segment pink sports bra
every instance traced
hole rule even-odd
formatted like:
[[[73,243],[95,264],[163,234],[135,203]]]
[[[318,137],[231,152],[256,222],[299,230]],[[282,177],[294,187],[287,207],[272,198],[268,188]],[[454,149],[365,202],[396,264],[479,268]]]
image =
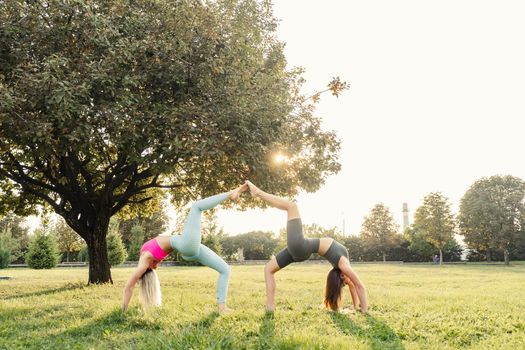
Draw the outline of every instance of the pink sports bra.
[[[145,251],[147,251],[151,253],[154,259],[160,262],[161,261],[168,255],[159,245],[157,241],[153,238],[144,243],[141,249],[141,253]]]

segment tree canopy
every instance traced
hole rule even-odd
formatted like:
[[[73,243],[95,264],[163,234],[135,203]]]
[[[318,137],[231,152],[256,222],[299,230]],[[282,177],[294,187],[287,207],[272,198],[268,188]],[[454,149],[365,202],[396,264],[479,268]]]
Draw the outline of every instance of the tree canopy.
[[[380,203],[375,205],[371,210],[368,216],[364,218],[361,230],[361,236],[364,242],[367,247],[375,247],[381,254],[384,262],[386,259],[386,252],[394,245],[396,236],[399,230],[399,226],[395,221],[389,209],[384,204]]]
[[[423,204],[416,209],[413,227],[416,232],[420,232],[427,241],[439,250],[440,256],[440,265],[443,261],[443,249],[454,238],[455,221],[448,199],[438,192],[432,192],[425,196]]]
[[[327,176],[341,169],[337,159],[339,142],[334,133],[321,130],[320,121],[313,113],[318,94],[309,99],[301,95],[302,69],[287,69],[282,43],[275,38],[276,20],[272,17],[271,1],[178,1],[166,0],[131,2],[119,0],[51,1],[45,2],[5,1],[0,14],[0,186],[5,195],[0,198],[0,206],[27,210],[44,203],[59,214],[87,242],[90,262],[89,282],[96,283],[112,281],[106,251],[106,236],[110,218],[128,205],[142,203],[152,198],[147,192],[157,188],[170,188],[176,204],[226,190],[248,178],[275,194],[295,194],[300,187],[308,191],[318,190]],[[270,161],[276,151],[287,155],[287,165],[278,167]],[[335,78],[328,88],[335,96],[348,85]]]
[[[481,178],[474,183],[465,194],[461,200],[460,206],[459,223],[461,232],[465,237],[465,241],[471,249],[486,251],[491,248],[503,251],[505,263],[509,264],[509,254],[515,242],[522,241],[525,234],[525,182],[517,177],[496,175],[489,178]]]

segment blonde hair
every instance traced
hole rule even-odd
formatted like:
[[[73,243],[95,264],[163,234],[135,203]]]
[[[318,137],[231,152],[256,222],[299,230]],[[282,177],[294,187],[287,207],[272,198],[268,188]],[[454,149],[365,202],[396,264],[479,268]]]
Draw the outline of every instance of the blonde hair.
[[[161,296],[160,283],[157,275],[155,271],[149,268],[141,277],[140,279],[139,300],[142,306],[145,311],[153,307],[159,307],[161,304]]]

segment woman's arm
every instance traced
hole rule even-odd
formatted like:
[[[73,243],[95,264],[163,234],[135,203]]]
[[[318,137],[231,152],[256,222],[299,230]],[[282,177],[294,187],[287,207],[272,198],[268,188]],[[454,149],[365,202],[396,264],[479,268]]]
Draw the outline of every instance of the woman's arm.
[[[354,310],[357,310],[359,301],[358,298],[357,292],[354,284],[350,281],[349,281],[348,285],[350,294],[352,299],[352,302]]]
[[[139,263],[136,269],[132,274],[128,280],[124,288],[123,293],[123,302],[122,307],[123,311],[127,311],[128,305],[133,293],[133,290],[136,284],[149,267],[150,265],[150,261],[142,255],[139,261]]]
[[[366,289],[364,285],[360,280],[356,273],[352,269],[348,260],[346,257],[341,257],[338,268],[348,277],[349,277],[355,288],[357,296],[358,296],[361,307],[361,311],[364,315],[367,313],[368,305],[366,293]]]

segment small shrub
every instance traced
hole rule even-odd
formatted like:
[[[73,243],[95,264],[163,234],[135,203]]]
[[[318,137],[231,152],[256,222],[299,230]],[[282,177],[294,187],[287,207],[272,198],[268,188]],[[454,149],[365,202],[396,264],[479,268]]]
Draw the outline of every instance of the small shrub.
[[[129,249],[129,253],[128,257],[130,261],[138,261],[140,256],[140,250],[144,241],[144,229],[141,225],[136,225],[132,227],[131,232],[131,240]]]
[[[10,252],[7,250],[0,248],[0,269],[7,268],[10,262]]]
[[[123,243],[120,235],[116,232],[111,232],[107,237],[107,243],[108,259],[111,266],[117,265],[125,261],[128,255]]]
[[[26,255],[26,261],[29,267],[35,269],[48,269],[52,268],[56,266],[59,260],[59,256],[58,247],[56,242],[51,236],[38,232],[35,236],[31,242],[29,248],[29,250]]]
[[[89,260],[89,256],[88,251],[87,244],[83,243],[78,254],[78,260],[82,262],[88,262]]]

